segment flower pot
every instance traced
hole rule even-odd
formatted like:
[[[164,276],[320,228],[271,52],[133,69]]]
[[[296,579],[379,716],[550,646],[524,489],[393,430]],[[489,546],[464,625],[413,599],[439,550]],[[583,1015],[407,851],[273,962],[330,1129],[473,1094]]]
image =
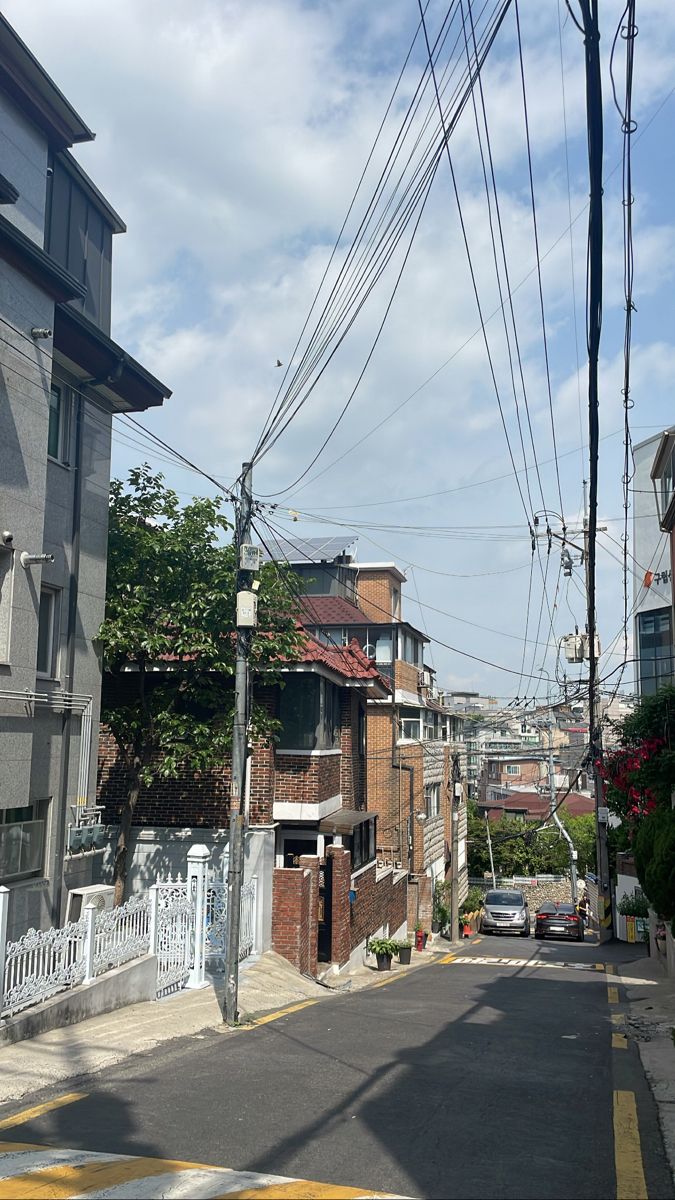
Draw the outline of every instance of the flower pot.
[[[472,934],[471,926],[470,923],[463,923],[463,938],[470,938]]]
[[[411,961],[411,957],[412,947],[410,946],[399,948],[398,955],[400,964],[405,965],[409,965]]]
[[[390,955],[382,954],[377,954],[376,957],[378,971],[389,971],[391,968],[391,962],[392,960]]]
[[[439,920],[432,920],[432,933],[439,933],[441,926]]]

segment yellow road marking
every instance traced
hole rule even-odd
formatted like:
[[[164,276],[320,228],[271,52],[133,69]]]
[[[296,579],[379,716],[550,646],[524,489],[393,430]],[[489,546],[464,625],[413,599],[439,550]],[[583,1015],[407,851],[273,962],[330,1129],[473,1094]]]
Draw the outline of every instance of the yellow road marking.
[[[80,1100],[86,1098],[87,1093],[78,1093],[74,1092],[65,1094],[30,1108],[24,1109],[7,1118],[0,1120],[0,1130],[8,1129],[34,1120],[53,1110]]]
[[[596,963],[593,968],[597,971],[605,971],[605,964],[600,963]]]
[[[619,1002],[618,988],[616,986],[608,985],[608,1001],[610,1004]]]
[[[478,935],[473,938],[474,945],[475,944],[477,944],[483,940],[483,939],[482,935]]]
[[[88,1191],[109,1189],[121,1184],[157,1175],[182,1171],[186,1165],[197,1165],[170,1162],[166,1160],[146,1158],[132,1158],[113,1161],[96,1161],[77,1166],[60,1165],[35,1170],[0,1181],[0,1197],[4,1200],[64,1200]]]
[[[616,974],[616,969],[615,965],[610,963],[605,963],[605,970],[606,974],[612,975]]]
[[[309,999],[286,1007],[258,1018],[251,1022],[252,1027],[261,1026],[274,1021],[282,1017],[318,1003],[317,999]]]
[[[617,1200],[647,1200],[648,1196],[643,1166],[636,1106],[634,1093],[629,1091],[615,1091],[613,1101],[615,1164],[617,1191]]]
[[[627,1034],[619,1032],[614,1032],[612,1035],[612,1049],[627,1049]]]
[[[275,1184],[260,1188],[246,1189],[241,1191],[224,1193],[218,1200],[256,1200],[260,1197],[267,1197],[271,1200],[321,1200],[351,1200],[351,1198],[384,1197],[391,1194],[370,1191],[363,1188],[356,1188],[324,1183],[299,1180],[280,1185]]]
[[[451,963],[455,961],[457,956],[452,953],[448,953],[439,959],[439,964],[447,964]]]
[[[612,1023],[616,1026],[623,1026],[625,1022],[625,1014],[621,1013],[612,1013],[610,1018]]]

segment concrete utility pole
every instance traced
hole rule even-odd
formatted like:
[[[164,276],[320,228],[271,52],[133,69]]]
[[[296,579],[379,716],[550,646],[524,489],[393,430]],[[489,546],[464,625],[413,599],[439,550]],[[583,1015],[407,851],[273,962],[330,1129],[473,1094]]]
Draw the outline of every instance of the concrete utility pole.
[[[241,898],[244,868],[245,781],[248,746],[249,700],[249,654],[252,631],[256,623],[256,593],[251,589],[252,570],[243,569],[244,551],[249,546],[251,533],[252,497],[251,491],[252,473],[250,463],[244,463],[242,469],[239,510],[236,523],[235,540],[237,560],[235,705],[234,710],[231,763],[231,791],[227,896],[228,914],[226,960],[225,1021],[230,1026],[238,1022],[238,984]]]
[[[458,753],[452,753],[451,789],[451,914],[450,925],[451,941],[456,942],[459,937],[459,869],[458,860],[459,838],[459,810],[462,791],[460,766]]]
[[[598,917],[601,940],[611,936],[611,906],[607,835],[607,815],[604,803],[604,787],[600,770],[602,742],[599,677],[596,647],[595,561],[596,555],[599,431],[599,404],[598,371],[602,316],[603,279],[603,132],[602,86],[599,46],[599,0],[579,0],[584,37],[589,175],[588,275],[587,327],[588,355],[589,473],[589,493],[588,510],[584,520],[584,537],[587,601],[587,628],[589,644],[589,754],[595,781],[596,849],[598,884]]]
[[[495,872],[491,837],[489,825],[489,817],[487,811],[485,815],[487,840],[489,853],[491,871],[493,888],[496,889],[496,877]]]
[[[554,768],[553,745],[553,710],[551,709],[549,714],[548,733],[548,775],[550,806],[549,814],[567,843],[570,857],[570,875],[572,904],[576,905],[578,897],[576,862],[577,853],[570,835],[564,826],[557,812],[557,801]]]

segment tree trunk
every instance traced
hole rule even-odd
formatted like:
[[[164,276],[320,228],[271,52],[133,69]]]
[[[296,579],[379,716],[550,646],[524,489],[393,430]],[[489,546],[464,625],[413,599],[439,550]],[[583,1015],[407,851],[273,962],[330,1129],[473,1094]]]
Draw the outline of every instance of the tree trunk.
[[[131,834],[133,815],[141,787],[140,775],[136,772],[129,772],[129,791],[120,815],[120,822],[114,860],[114,903],[116,907],[124,903],[126,882],[128,869],[128,853]]]

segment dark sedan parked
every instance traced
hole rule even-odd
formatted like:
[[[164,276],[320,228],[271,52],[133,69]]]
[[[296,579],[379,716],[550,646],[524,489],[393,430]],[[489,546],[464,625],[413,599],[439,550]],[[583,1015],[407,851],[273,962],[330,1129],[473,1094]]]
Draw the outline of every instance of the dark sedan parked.
[[[541,905],[535,916],[535,938],[543,938],[549,936],[565,937],[580,941],[584,941],[584,925],[583,921],[572,904],[548,902]]]

